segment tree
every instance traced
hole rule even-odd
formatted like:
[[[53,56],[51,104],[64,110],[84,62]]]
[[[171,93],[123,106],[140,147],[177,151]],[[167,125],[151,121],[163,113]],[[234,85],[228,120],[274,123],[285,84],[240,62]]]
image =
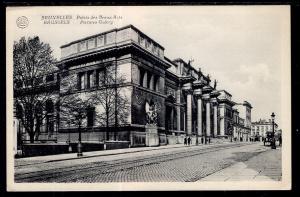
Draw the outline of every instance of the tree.
[[[33,143],[38,137],[43,120],[46,116],[45,109],[45,104],[51,97],[55,88],[49,86],[43,78],[57,69],[54,64],[55,60],[52,54],[51,48],[48,44],[41,42],[38,36],[33,37],[26,40],[23,36],[18,42],[14,42],[13,49],[13,64],[14,98],[15,106],[22,106],[24,110],[23,116],[20,116],[20,120],[26,131],[30,137],[30,142]]]
[[[88,98],[87,100],[81,99],[79,95],[75,93],[76,89],[76,84],[72,79],[72,75],[71,75],[66,71],[62,72],[61,86],[63,90],[60,92],[59,101],[58,99],[59,104],[60,120],[58,121],[67,123],[69,128],[69,130],[71,125],[75,125],[77,127],[78,131],[78,156],[82,156],[81,134],[81,131],[84,119],[87,117],[87,109],[88,109],[90,105],[90,101]]]
[[[106,140],[109,140],[109,130],[114,127],[114,140],[116,140],[116,133],[118,128],[122,123],[126,122],[128,115],[128,107],[129,109],[128,99],[122,95],[122,88],[119,86],[125,82],[125,77],[117,73],[117,69],[115,65],[111,65],[106,67],[100,74],[99,79],[99,89],[93,92],[91,96],[91,100],[92,100],[97,104],[102,107],[103,111],[96,114],[96,119],[98,123],[106,128]]]

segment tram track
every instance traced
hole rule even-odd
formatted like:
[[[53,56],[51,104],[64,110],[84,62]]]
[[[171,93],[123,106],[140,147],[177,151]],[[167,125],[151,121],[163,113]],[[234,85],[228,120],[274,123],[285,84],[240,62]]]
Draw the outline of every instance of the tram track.
[[[97,171],[97,175],[102,174],[115,172],[120,171],[129,170],[133,168],[147,165],[151,165],[172,160],[195,156],[216,151],[232,148],[238,147],[245,146],[245,144],[228,144],[224,145],[218,146],[213,146],[203,149],[199,149],[195,148],[189,151],[186,149],[178,151],[174,151],[169,153],[160,153],[148,156],[141,156],[133,158],[125,158],[109,161],[98,161],[87,164],[82,166],[84,164],[72,166],[68,168],[65,167],[40,171],[31,172],[19,174],[15,174],[15,182],[76,182],[77,179],[83,176],[82,174],[84,171],[84,176],[92,176]],[[57,181],[50,181],[55,180]]]

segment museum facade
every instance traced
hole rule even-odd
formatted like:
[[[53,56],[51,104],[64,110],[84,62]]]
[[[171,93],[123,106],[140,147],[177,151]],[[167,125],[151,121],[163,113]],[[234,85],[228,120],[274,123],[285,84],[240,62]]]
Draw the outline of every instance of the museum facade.
[[[102,143],[106,141],[128,141],[131,147],[136,146],[156,146],[160,145],[182,143],[185,136],[190,136],[193,144],[198,143],[208,143],[234,135],[234,107],[236,103],[232,99],[232,95],[225,90],[217,90],[217,81],[211,82],[210,76],[196,69],[191,65],[191,61],[187,62],[181,59],[170,60],[164,54],[164,47],[133,26],[129,25],[84,38],[61,46],[61,60],[57,63],[58,71],[43,78],[56,89],[52,97],[47,104],[47,117],[43,122],[38,139],[53,139],[59,142],[78,141],[78,127],[73,123],[68,123],[68,119],[61,114],[58,100],[63,101],[62,97],[76,96],[84,100],[90,100],[90,105],[86,117],[82,123],[82,141]],[[101,103],[92,99],[96,92],[101,99],[107,101],[111,89],[118,93],[118,99],[111,103],[111,109]],[[245,122],[251,122],[251,104],[245,101],[243,106],[250,115],[246,117]],[[16,132],[26,136],[17,117],[15,117],[15,128]],[[245,130],[250,135],[250,126],[240,122]],[[108,77],[111,77],[110,85],[106,85]],[[111,118],[102,118],[111,114]],[[109,72],[114,73],[108,76]]]

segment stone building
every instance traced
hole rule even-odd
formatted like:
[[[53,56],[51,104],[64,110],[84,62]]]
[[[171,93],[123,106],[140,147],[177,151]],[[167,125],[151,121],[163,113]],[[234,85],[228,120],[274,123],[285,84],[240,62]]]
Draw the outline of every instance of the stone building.
[[[111,88],[115,88],[126,102],[126,112],[121,120],[112,118],[106,127],[100,117],[105,111],[104,107],[96,103],[87,109],[87,116],[82,125],[82,141],[96,142],[115,141],[129,141],[131,146],[153,146],[169,144],[183,143],[184,136],[191,136],[193,144],[198,143],[208,143],[218,138],[227,138],[232,135],[233,107],[236,103],[231,100],[231,94],[224,90],[217,90],[216,83],[212,86],[209,75],[204,75],[201,70],[197,70],[192,66],[190,61],[186,62],[180,58],[173,60],[168,59],[164,54],[165,48],[132,25],[114,29],[81,39],[61,46],[61,60],[57,63],[58,71],[52,75],[57,92],[49,102],[49,118],[45,123],[41,133],[45,138],[54,138],[59,142],[78,141],[78,129],[74,124],[69,124],[61,117],[56,97],[67,97],[73,94],[87,101],[93,93],[103,91],[103,78],[110,68],[115,71],[113,77],[115,81]],[[245,128],[249,128],[249,118],[251,111],[246,111]],[[114,113],[120,113],[122,106],[119,107]],[[114,106],[117,107],[117,101]]]
[[[272,121],[271,119],[267,120],[263,119],[258,120],[260,121],[252,122],[251,129],[251,136],[255,137],[260,141],[262,141],[265,136],[266,138],[266,132],[272,132],[273,126]],[[276,134],[278,130],[278,126],[276,122],[274,124],[274,128],[275,134]]]

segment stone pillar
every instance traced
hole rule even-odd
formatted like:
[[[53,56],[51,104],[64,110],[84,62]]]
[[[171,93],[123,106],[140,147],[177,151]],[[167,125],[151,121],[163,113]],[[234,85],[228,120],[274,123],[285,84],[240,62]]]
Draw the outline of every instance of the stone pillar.
[[[206,137],[210,138],[211,134],[211,127],[210,112],[210,95],[208,94],[204,94],[206,95],[203,95],[204,100],[205,98],[206,104]]]
[[[210,103],[211,102],[207,101],[206,106],[206,129],[207,135],[205,136],[210,137],[211,135],[211,127],[210,122],[211,124],[210,115]]]
[[[186,93],[187,94],[187,98],[186,115],[186,122],[187,126],[186,130],[187,135],[191,135],[192,133],[192,93],[193,95],[192,83],[187,83],[183,85],[183,89]]]
[[[186,113],[184,110],[183,115],[183,127],[184,125],[183,129],[185,133],[186,131]]]
[[[202,100],[201,95],[202,97],[202,93],[201,89],[197,89],[196,91],[195,89],[195,94],[197,98],[197,132],[198,136],[202,136],[203,135],[202,132]]]
[[[180,117],[181,113],[180,106],[180,102],[181,90],[179,86],[176,93],[176,99],[177,107],[176,105],[177,119],[177,130],[180,131],[181,129],[180,120],[181,122],[181,115]]]
[[[191,135],[192,133],[192,90],[190,90],[186,93],[188,93],[187,96],[187,135]]]
[[[223,104],[221,104],[219,108],[220,112],[220,136],[224,136],[225,134],[225,105]]]
[[[143,78],[143,87],[147,88],[147,71],[145,71]]]
[[[215,98],[212,99],[213,106],[213,110],[214,116],[212,117],[214,117],[213,121],[214,125],[214,137],[217,137],[218,131],[218,112],[217,103],[217,99]]]
[[[150,84],[149,88],[151,89],[149,90],[154,90],[154,75],[151,75]]]

